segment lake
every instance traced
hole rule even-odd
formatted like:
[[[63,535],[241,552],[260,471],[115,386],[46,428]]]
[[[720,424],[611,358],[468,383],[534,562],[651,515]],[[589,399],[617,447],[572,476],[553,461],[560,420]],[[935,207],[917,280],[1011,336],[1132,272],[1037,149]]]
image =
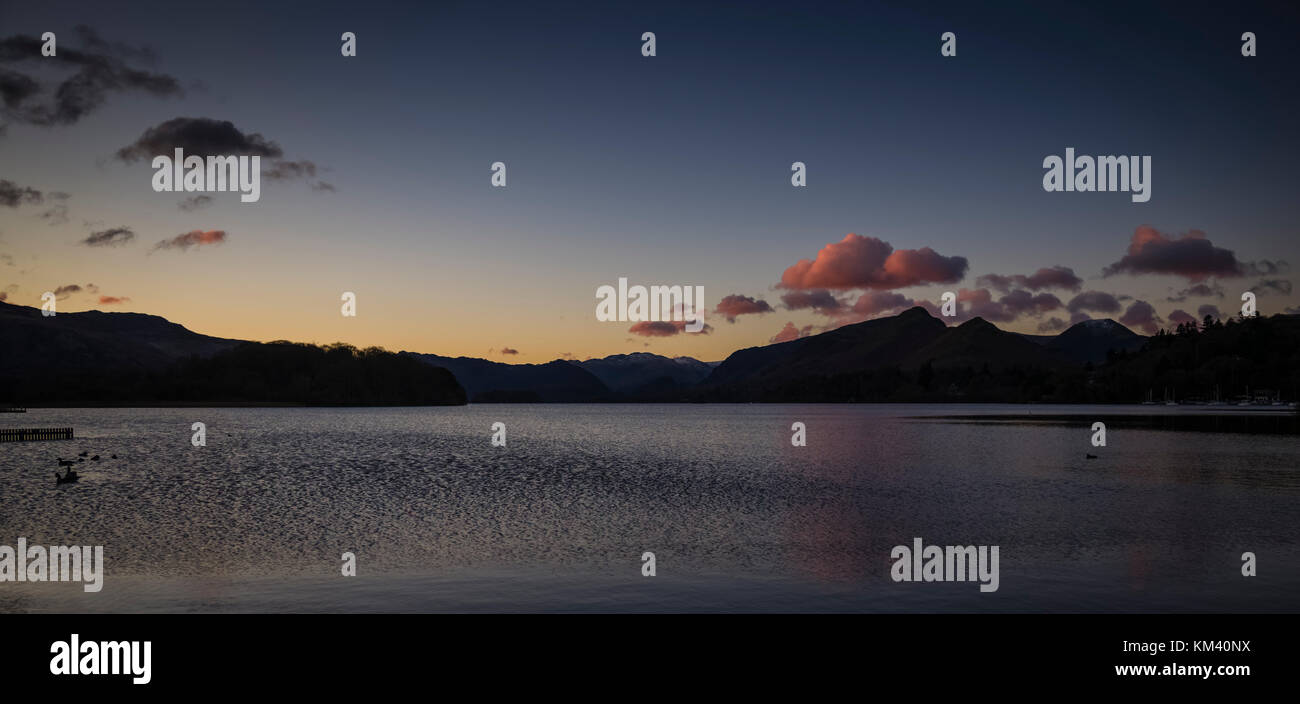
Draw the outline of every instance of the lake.
[[[433,408],[309,408],[37,409],[0,416],[0,427],[76,427],[73,441],[0,443],[0,544],[103,545],[106,566],[102,592],[84,593],[79,583],[0,583],[0,612],[390,612],[463,611],[1020,612],[1292,612],[1300,610],[1300,443],[1293,420],[1253,411],[1123,406],[692,405],[477,405]],[[920,537],[928,545],[999,545],[999,589],[985,594],[972,582],[894,582],[891,549]],[[79,464],[79,483],[55,486],[56,459],[83,451],[103,459]],[[1107,422],[1107,446],[1090,444],[1094,421]],[[342,553],[356,554],[357,577],[341,576]],[[807,446],[790,445],[794,422],[806,424]],[[1242,553],[1255,553],[1258,575],[1242,576]],[[192,446],[193,422],[206,424],[206,447]],[[506,424],[506,447],[489,443],[495,422]],[[655,577],[641,575],[644,552],[655,554]]]

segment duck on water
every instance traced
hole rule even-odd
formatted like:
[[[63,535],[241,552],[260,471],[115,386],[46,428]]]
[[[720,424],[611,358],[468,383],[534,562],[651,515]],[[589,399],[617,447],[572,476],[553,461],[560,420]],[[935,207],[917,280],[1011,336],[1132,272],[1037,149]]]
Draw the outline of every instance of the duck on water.
[[[56,457],[56,461],[60,467],[66,467],[67,470],[61,477],[57,471],[55,473],[57,484],[63,484],[75,482],[80,478],[76,471],[73,468],[76,464],[86,462],[85,457],[89,455],[89,451],[82,451],[76,460],[66,460],[60,457]],[[97,461],[102,458],[97,454],[90,457],[90,461]],[[117,459],[117,454],[112,454],[110,459]]]

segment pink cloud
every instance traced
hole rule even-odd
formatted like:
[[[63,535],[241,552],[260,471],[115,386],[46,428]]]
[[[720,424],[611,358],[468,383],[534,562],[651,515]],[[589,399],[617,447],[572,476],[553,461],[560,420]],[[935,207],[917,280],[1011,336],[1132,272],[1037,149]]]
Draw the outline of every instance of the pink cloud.
[[[850,233],[840,242],[829,244],[822,248],[813,260],[803,259],[784,271],[779,287],[790,289],[821,289],[844,290],[857,288],[886,290],[933,283],[949,283],[962,280],[968,267],[967,260],[961,256],[945,257],[928,247],[917,250],[896,250],[888,243],[873,237],[864,237]]]
[[[1231,250],[1215,246],[1202,231],[1192,230],[1180,236],[1170,237],[1147,225],[1142,225],[1135,230],[1125,256],[1103,270],[1103,277],[1122,273],[1135,274],[1166,274],[1186,277],[1190,282],[1198,282],[1210,277],[1240,277],[1256,267],[1249,267],[1240,262]],[[1269,262],[1262,262],[1264,270],[1276,270],[1276,265]]]
[[[724,316],[729,323],[734,323],[738,316],[750,314],[762,314],[774,311],[766,301],[737,294],[730,294],[721,299],[714,312]]]
[[[639,321],[629,327],[628,332],[645,337],[669,337],[684,332],[688,321]],[[710,334],[713,328],[706,323],[699,334]]]
[[[187,250],[193,247],[198,247],[224,243],[228,234],[222,230],[213,230],[207,231],[195,230],[160,242],[153,249],[176,249]]]
[[[785,342],[808,336],[811,332],[813,326],[806,326],[801,329],[796,327],[792,322],[787,322],[783,328],[774,336],[768,342],[775,343]]]

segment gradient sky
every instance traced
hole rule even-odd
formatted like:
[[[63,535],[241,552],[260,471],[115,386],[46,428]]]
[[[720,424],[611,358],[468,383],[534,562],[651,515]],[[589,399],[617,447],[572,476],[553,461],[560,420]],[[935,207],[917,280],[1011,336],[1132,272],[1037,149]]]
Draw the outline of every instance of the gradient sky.
[[[1003,328],[1032,333],[1071,321],[1070,301],[1089,290],[1116,296],[1123,310],[1085,314],[1119,319],[1141,300],[1159,317],[1145,328],[1136,312],[1128,320],[1141,333],[1206,304],[1234,313],[1242,291],[1255,287],[1264,314],[1296,308],[1289,267],[1300,264],[1296,46],[1300,16],[1293,3],[1190,9],[1187,3],[981,6],[847,3],[628,4],[340,3],[130,3],[5,3],[0,6],[0,39],[57,32],[60,49],[90,50],[74,28],[85,24],[105,42],[152,49],[156,62],[105,46],[129,66],[175,77],[184,95],[109,90],[100,105],[69,125],[35,126],[7,107],[0,144],[0,179],[45,193],[44,203],[0,204],[0,287],[10,303],[39,306],[42,291],[94,283],[61,302],[59,311],[122,310],[159,314],[198,332],[225,337],[333,342],[521,362],[643,351],[718,360],[736,349],[766,343],[787,325],[813,332],[864,317],[786,309],[779,284],[788,268],[852,234],[968,261],[963,279],[875,291],[935,305],[944,290],[978,292],[983,274],[1029,275],[1044,267],[1067,266],[1082,280],[1075,289],[1046,288],[1061,307],[995,321]],[[308,180],[263,181],[261,202],[243,205],[234,193],[214,193],[212,206],[188,213],[177,206],[190,194],[153,192],[148,160],[127,164],[113,156],[149,128],[176,117],[219,119],[278,143],[287,159],[312,161],[335,191],[315,191]],[[765,300],[771,313],[709,317],[711,334],[643,337],[595,318],[595,289],[622,276],[634,283],[703,285],[710,308],[731,293]],[[1135,204],[1123,193],[1048,193],[1042,190],[1043,157],[1079,153],[1152,155],[1151,202]],[[1108,277],[1142,225],[1175,239],[1197,230],[1247,275],[1209,275],[1180,244],[1142,258],[1144,265]],[[43,102],[69,72],[53,61],[0,63],[41,80]],[[154,251],[154,244],[194,230],[227,232],[223,244]],[[115,248],[79,245],[90,233],[120,226],[132,229],[135,240]],[[493,161],[508,164],[508,188],[489,186]],[[357,292],[358,317],[339,315],[341,292]],[[792,161],[808,164],[808,188],[790,186]],[[358,57],[341,57],[339,34],[358,35]],[[958,56],[940,57],[940,34],[957,33]],[[1258,34],[1258,57],[1240,56],[1243,31]],[[1170,301],[1195,282],[1223,292]],[[658,56],[640,56],[643,31],[656,32]],[[850,306],[866,288],[832,291]]]

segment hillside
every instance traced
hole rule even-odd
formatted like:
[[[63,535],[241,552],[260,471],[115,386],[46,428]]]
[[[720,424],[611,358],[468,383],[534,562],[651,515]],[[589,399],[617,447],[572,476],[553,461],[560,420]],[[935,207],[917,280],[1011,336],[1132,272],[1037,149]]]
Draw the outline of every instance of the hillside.
[[[44,318],[39,309],[0,302],[0,329],[5,344],[0,345],[0,370],[35,372],[64,372],[72,370],[107,369],[152,370],[193,355],[204,357],[235,347],[242,342],[198,334],[158,316],[135,313],[108,313],[97,311],[66,313]]]
[[[1147,396],[1210,400],[1262,395],[1295,399],[1300,390],[1300,316],[1286,315],[1179,326],[1178,331],[1145,338],[1110,320],[1084,321],[1053,337],[1009,333],[978,317],[950,328],[921,307],[787,342],[738,350],[718,364],[638,352],[582,361],[556,360],[542,364],[507,364],[483,359],[357,349],[340,344],[323,347],[286,342],[256,343],[200,335],[158,316],[90,311],[43,318],[38,309],[0,304],[0,402],[35,405],[188,403],[435,404],[506,402],[1138,402]]]
[[[609,401],[612,393],[598,378],[586,370],[566,361],[557,360],[543,364],[506,364],[477,358],[461,357],[453,358],[430,354],[405,353],[428,364],[446,368],[466,390],[471,401],[478,403],[501,402],[547,402],[558,403]]]
[[[446,405],[466,403],[465,392],[448,372],[377,348],[359,350],[347,345],[319,346],[288,342],[261,343],[224,339],[198,334],[155,315],[91,311],[43,317],[39,309],[0,303],[0,402],[27,405],[131,405],[221,403],[242,404]]]
[[[570,362],[590,372],[611,390],[618,393],[633,394],[650,390],[661,390],[669,388],[683,388],[696,385],[709,375],[715,366],[689,357],[671,358],[644,352],[614,355],[602,358]]]

